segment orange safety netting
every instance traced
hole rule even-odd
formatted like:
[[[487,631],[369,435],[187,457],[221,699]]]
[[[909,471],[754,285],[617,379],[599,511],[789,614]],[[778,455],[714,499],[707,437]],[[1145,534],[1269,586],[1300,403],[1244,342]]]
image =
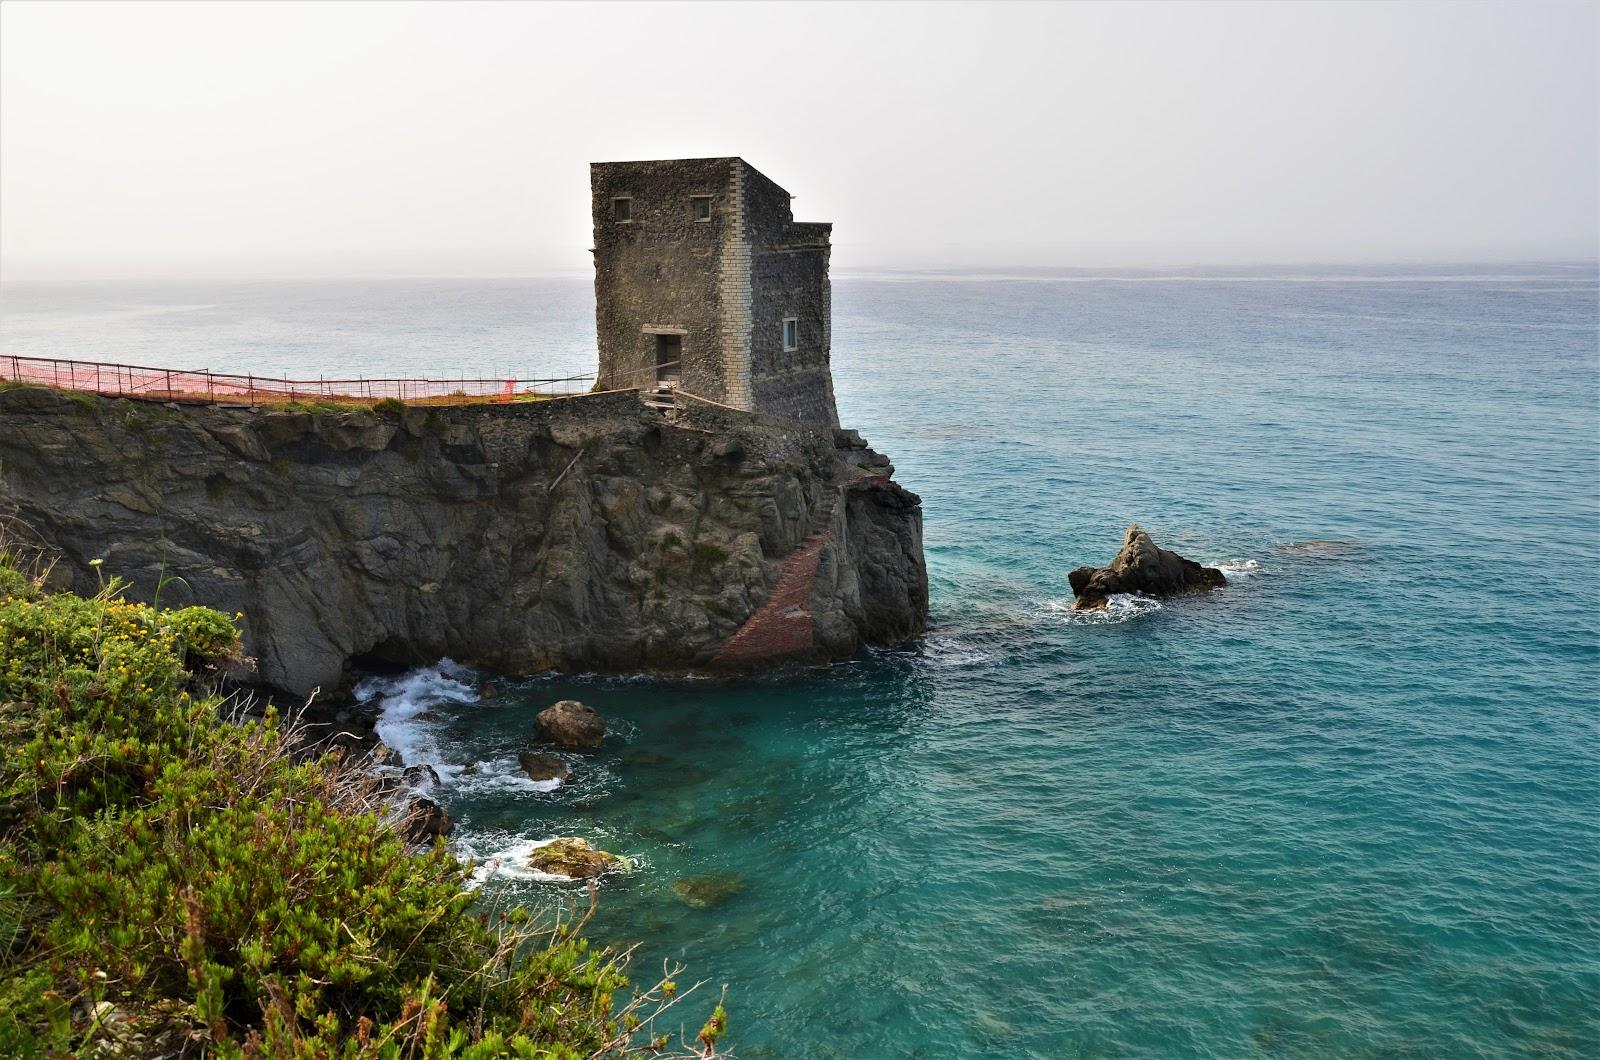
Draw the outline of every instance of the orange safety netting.
[[[595,379],[594,374],[550,379],[480,379],[370,378],[299,380],[267,376],[164,369],[111,363],[0,355],[0,381],[21,382],[120,397],[167,401],[193,401],[254,404],[300,401],[327,401],[343,403],[373,403],[387,399],[424,404],[446,404],[530,400],[586,392]]]

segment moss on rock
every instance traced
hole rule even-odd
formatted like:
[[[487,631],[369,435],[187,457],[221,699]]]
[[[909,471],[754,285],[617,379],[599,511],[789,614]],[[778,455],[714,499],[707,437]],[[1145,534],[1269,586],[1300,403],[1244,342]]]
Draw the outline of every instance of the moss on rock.
[[[616,855],[595,848],[586,840],[573,837],[559,837],[535,848],[528,858],[529,866],[537,871],[571,879],[586,879],[596,877],[610,871],[627,871],[627,861]]]

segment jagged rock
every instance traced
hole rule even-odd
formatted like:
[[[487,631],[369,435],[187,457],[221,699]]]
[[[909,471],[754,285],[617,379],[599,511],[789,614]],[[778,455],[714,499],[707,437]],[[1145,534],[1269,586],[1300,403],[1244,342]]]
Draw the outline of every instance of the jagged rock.
[[[848,450],[864,450],[868,448],[868,443],[863,439],[858,430],[835,428],[833,434],[836,448]]]
[[[601,747],[606,728],[605,720],[592,708],[576,700],[560,701],[540,712],[536,717],[536,728],[540,739],[566,748],[589,749]]]
[[[626,869],[626,862],[618,856],[595,848],[583,838],[561,837],[535,848],[529,856],[528,865],[537,871],[573,879],[585,879],[598,876],[606,872]]]
[[[420,764],[404,768],[401,775],[403,782],[409,786],[421,790],[433,790],[440,786],[441,778],[433,766],[429,764]]]
[[[564,784],[571,776],[571,767],[567,762],[553,755],[523,751],[519,756],[519,764],[531,780],[538,782],[556,781]]]
[[[1153,597],[1165,597],[1224,586],[1227,581],[1219,569],[1206,567],[1155,545],[1147,533],[1134,523],[1126,531],[1123,547],[1111,564],[1104,568],[1081,567],[1070,572],[1068,578],[1076,598],[1074,609],[1087,610],[1105,607],[1110,594],[1138,593]]]
[[[370,757],[373,763],[380,765],[403,767],[405,764],[400,752],[379,741],[370,752]]]
[[[401,810],[400,832],[409,843],[430,843],[436,838],[449,836],[453,829],[453,823],[446,812],[431,799],[421,796],[414,796],[402,803]]]
[[[130,582],[135,600],[166,583],[164,601],[244,612],[242,654],[258,663],[250,678],[299,698],[340,687],[348,670],[370,658],[388,665],[422,664],[443,657],[510,675],[552,670],[616,672],[702,669],[767,599],[787,559],[822,527],[831,502],[833,528],[806,603],[815,630],[804,659],[821,662],[920,636],[928,614],[919,499],[882,475],[888,465],[855,468],[865,448],[837,448],[833,430],[697,404],[671,424],[643,410],[632,392],[546,401],[409,408],[401,415],[159,404],[16,387],[0,391],[0,454],[5,500],[61,556],[55,571],[65,587],[92,594],[100,583],[91,559]]]
[[[672,885],[672,890],[678,898],[694,908],[710,908],[721,904],[746,889],[744,877],[730,873],[720,873],[681,878]]]
[[[894,472],[894,467],[892,463],[886,456],[870,449],[850,451],[846,456],[847,462],[865,473],[875,476],[892,476]]]

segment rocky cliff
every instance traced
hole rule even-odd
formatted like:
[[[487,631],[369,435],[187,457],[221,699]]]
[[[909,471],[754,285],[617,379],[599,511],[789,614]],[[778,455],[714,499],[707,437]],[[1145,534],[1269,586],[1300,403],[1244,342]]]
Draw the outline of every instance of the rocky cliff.
[[[132,595],[170,605],[193,601],[243,615],[245,645],[263,683],[294,693],[337,687],[353,662],[419,663],[445,656],[515,674],[547,669],[613,671],[756,667],[784,659],[820,661],[913,638],[925,628],[927,599],[919,498],[891,481],[892,466],[853,435],[692,403],[671,421],[642,407],[633,393],[600,394],[545,402],[373,410],[166,405],[21,387],[0,391],[0,493],[61,557],[58,576],[80,591],[96,586],[93,558],[133,583]]]

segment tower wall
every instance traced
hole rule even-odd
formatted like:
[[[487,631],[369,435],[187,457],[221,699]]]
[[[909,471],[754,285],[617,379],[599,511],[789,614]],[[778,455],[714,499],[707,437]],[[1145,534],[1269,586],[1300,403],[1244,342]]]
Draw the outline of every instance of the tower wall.
[[[831,379],[831,332],[828,270],[831,224],[794,222],[789,193],[739,158],[597,163],[591,167],[601,385],[607,388],[642,387],[654,384],[656,330],[679,329],[683,336],[682,390],[739,408],[834,426],[838,424]],[[696,198],[709,198],[708,218],[697,219]],[[629,199],[626,221],[619,219],[614,203],[619,197]],[[785,320],[792,320],[792,348],[787,347]]]
[[[591,166],[599,384],[606,389],[653,386],[655,379],[655,338],[646,327],[683,329],[683,389],[730,405],[725,383],[722,278],[726,244],[735,239],[739,226],[729,159],[705,159],[595,164]],[[705,222],[693,219],[692,197],[704,195],[712,198],[711,218]],[[614,199],[629,197],[630,220],[614,220]]]
[[[831,224],[794,222],[789,193],[746,165],[746,209],[752,261],[751,376],[754,409],[768,414],[838,426],[831,377],[830,281],[828,276]],[[795,320],[795,348],[785,349],[783,320]]]

